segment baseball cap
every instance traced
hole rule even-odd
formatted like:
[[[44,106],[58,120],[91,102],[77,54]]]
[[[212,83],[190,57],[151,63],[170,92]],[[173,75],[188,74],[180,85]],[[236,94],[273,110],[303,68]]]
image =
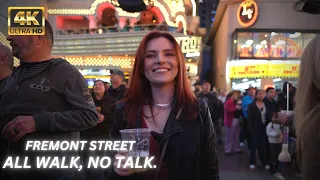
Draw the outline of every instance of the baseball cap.
[[[121,70],[115,69],[117,70],[111,70],[111,74],[116,74],[124,78],[122,79],[125,79],[125,76],[123,71]]]

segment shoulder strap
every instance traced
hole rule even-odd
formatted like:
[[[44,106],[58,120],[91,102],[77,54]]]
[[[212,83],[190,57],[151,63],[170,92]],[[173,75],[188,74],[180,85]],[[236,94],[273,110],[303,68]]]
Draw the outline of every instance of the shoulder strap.
[[[166,150],[169,140],[170,137],[169,137],[165,140],[164,145],[164,146],[162,150],[159,162],[157,168],[158,168],[156,173],[155,180],[157,180],[159,176],[159,174],[161,167],[165,154]],[[178,112],[176,116],[177,121],[178,120],[182,112],[183,108],[184,107],[181,107]]]

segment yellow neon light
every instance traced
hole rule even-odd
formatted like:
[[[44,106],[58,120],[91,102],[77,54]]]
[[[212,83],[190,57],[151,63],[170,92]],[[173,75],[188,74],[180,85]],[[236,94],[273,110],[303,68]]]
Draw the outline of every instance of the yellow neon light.
[[[191,0],[192,5],[193,7],[192,12],[192,16],[195,17],[196,15],[196,5],[195,0]]]

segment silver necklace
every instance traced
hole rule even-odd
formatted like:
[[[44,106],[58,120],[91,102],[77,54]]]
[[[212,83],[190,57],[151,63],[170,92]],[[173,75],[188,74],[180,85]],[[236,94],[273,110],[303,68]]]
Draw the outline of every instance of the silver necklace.
[[[161,104],[154,102],[153,103],[154,107],[164,109],[170,108],[172,106],[172,102],[165,104]]]

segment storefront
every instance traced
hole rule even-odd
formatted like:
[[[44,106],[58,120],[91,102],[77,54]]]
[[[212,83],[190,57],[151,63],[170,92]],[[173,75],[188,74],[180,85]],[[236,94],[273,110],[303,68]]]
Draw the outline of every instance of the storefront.
[[[210,34],[208,43],[212,48],[213,68],[216,72],[213,79],[217,88],[222,88],[243,90],[251,86],[264,89],[271,86],[281,90],[284,81],[288,81],[295,85],[298,83],[300,60],[303,50],[312,39],[318,34],[320,34],[320,16],[311,14],[296,12],[293,8],[295,1],[245,0],[241,2],[221,1],[218,6],[216,17]]]
[[[312,39],[316,36],[319,31],[303,30],[290,31],[261,29],[236,29],[232,37],[233,46],[232,47],[232,57],[231,61],[227,62],[227,72],[231,81],[231,88],[243,90],[248,88],[248,86],[259,87],[264,89],[269,86],[272,86],[278,89],[282,89],[282,85],[284,81],[288,81],[295,85],[298,83],[300,58],[303,50]]]

